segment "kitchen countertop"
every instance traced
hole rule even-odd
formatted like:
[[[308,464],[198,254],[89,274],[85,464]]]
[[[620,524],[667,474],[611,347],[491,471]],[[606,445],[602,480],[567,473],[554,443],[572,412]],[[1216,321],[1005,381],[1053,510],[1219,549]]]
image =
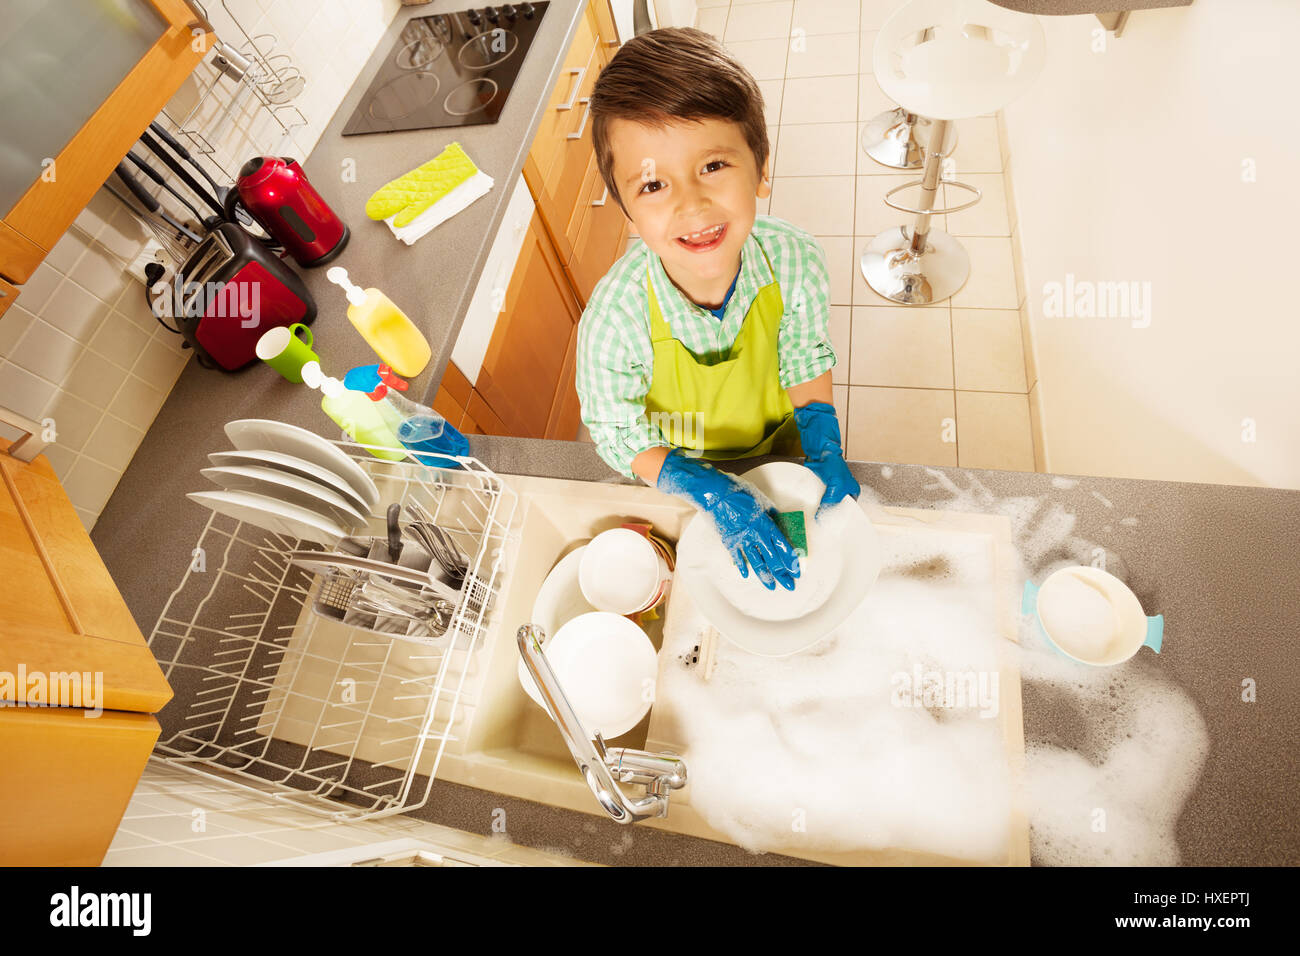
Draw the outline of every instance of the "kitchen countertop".
[[[1042,474],[853,462],[852,471],[888,505],[945,507],[939,474],[964,487],[975,478],[996,497],[1046,496],[1077,516],[1073,534],[1108,548],[1108,568],[1125,579],[1148,611],[1166,617],[1166,649],[1147,663],[1187,690],[1208,725],[1212,752],[1176,828],[1183,863],[1203,865],[1300,864],[1300,788],[1296,787],[1295,727],[1300,724],[1295,631],[1300,624],[1299,560],[1300,491],[1083,476],[1071,491]],[[314,184],[354,228],[350,246],[339,259],[357,282],[382,288],[422,325],[435,356],[415,385],[430,397],[443,371],[489,247],[583,6],[580,0],[554,0],[499,124],[460,129],[342,138],[338,134],[375,68],[373,63],[362,73],[305,165]],[[209,452],[229,446],[221,427],[230,419],[272,416],[332,436],[334,428],[319,409],[317,392],[285,382],[260,365],[237,375],[224,375],[189,364],[154,422],[91,535],[141,629],[147,636],[187,566],[209,512],[183,496],[209,485],[199,474]],[[790,862],[780,856],[753,857],[736,847],[637,827],[437,781],[429,805],[415,815],[464,830],[489,833],[498,808],[506,810],[512,842],[556,849],[596,862],[650,865]],[[360,211],[376,187],[429,158],[455,138],[497,183],[493,191],[413,246],[406,247]],[[589,444],[473,435],[471,451],[494,471],[620,483]],[[322,310],[313,329],[329,373],[376,360],[345,320],[345,302],[317,269],[306,276]],[[1026,737],[1070,735],[1070,717],[1055,702],[1027,692],[1023,703]],[[450,8],[439,2],[399,12],[383,48],[407,16]],[[347,158],[355,160],[356,183],[344,183],[333,174]],[[1258,682],[1258,703],[1241,703],[1241,684],[1248,678]],[[1122,515],[1139,519],[1135,527],[1119,523]],[[738,463],[743,471],[762,460]]]

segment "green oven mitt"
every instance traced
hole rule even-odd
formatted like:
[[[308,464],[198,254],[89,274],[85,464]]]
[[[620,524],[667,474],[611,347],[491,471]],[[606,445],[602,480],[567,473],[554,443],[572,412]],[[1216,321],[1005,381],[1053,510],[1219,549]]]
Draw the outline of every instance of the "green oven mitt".
[[[436,157],[404,175],[384,185],[369,198],[365,208],[369,218],[381,221],[395,215],[393,226],[400,227],[407,225],[436,202],[479,172],[458,142],[452,142]]]

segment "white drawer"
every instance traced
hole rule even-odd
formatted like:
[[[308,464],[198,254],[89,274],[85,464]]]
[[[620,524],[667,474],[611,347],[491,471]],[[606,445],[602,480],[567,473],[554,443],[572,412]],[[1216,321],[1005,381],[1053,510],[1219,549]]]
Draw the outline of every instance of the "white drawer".
[[[497,320],[504,306],[506,293],[535,208],[534,201],[521,175],[515,185],[503,220],[489,252],[488,258],[467,312],[457,340],[452,351],[451,360],[472,384],[476,384]]]

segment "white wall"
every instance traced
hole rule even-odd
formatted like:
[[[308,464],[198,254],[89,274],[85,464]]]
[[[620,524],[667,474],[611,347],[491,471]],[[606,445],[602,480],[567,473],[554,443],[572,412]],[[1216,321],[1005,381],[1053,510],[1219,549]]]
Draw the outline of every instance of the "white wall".
[[[1291,0],[1196,0],[1190,7],[1134,12],[1121,39],[1109,38],[1105,53],[1091,50],[1098,22],[1092,17],[1041,17],[1048,43],[1046,68],[1034,88],[1004,110],[1047,450],[1047,469],[1052,472],[1185,480],[1300,488],[1300,231],[1300,122],[1295,99],[1300,91],[1300,7]],[[1077,280],[1150,282],[1152,310],[1149,328],[1135,328],[1127,318],[1045,318],[1044,284]],[[1257,441],[1242,441],[1244,418],[1255,421]],[[1253,162],[1258,181],[1243,182],[1243,163]]]

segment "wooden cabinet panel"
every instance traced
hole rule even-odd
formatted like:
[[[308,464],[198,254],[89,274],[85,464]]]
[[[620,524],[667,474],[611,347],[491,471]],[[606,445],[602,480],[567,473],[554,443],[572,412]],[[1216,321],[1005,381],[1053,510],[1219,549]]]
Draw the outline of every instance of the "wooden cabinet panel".
[[[14,304],[20,292],[19,288],[7,282],[2,278],[0,278],[0,318],[2,318],[7,310]]]
[[[589,114],[590,96],[597,76],[604,63],[602,51],[593,47],[590,55],[586,76],[580,91],[579,104],[571,121],[561,125],[555,138],[548,142],[539,137],[535,139],[530,155],[539,157],[535,169],[542,178],[540,184],[529,183],[546,222],[550,225],[555,247],[562,261],[567,263],[573,254],[573,249],[562,228],[558,232],[555,226],[567,223],[578,201],[589,160],[594,155]],[[529,166],[525,165],[525,179],[530,177]],[[570,139],[568,134],[574,134],[577,138]]]
[[[202,32],[196,16],[182,0],[150,0],[169,25],[162,36],[55,158],[53,179],[37,179],[0,223],[0,275],[17,284],[25,282],[112,172],[117,163],[201,61],[214,36]]]
[[[102,673],[102,707],[156,713],[173,695],[142,635],[45,457],[39,455],[29,464],[0,453],[0,672],[17,673],[20,665],[29,673]],[[26,700],[26,687],[0,689],[0,696]]]
[[[612,54],[620,44],[614,18],[610,8],[609,0],[590,0],[589,7],[593,14],[596,23],[600,41],[608,53]]]
[[[534,213],[506,297],[505,307],[495,329],[475,388],[513,435],[544,438],[580,313],[561,265],[538,216]],[[472,406],[466,410],[482,425]]]
[[[460,431],[465,412],[463,405],[456,401],[445,387],[439,387],[431,406],[441,416],[453,427]]]
[[[111,841],[161,728],[153,716],[173,694],[45,456],[25,462],[0,453],[0,678],[0,761],[6,785],[0,788],[0,865],[99,865]]]
[[[549,178],[555,162],[563,157],[554,148],[565,140],[568,133],[576,131],[585,110],[578,100],[589,95],[595,78],[592,74],[592,55],[597,46],[594,19],[590,12],[580,22],[565,59],[561,74],[549,100],[530,149],[530,157],[539,180],[538,184],[528,183],[537,197],[537,187]],[[568,110],[559,108],[568,105]]]
[[[74,708],[0,707],[0,767],[5,767],[6,785],[0,788],[0,866],[98,866],[110,845],[161,728],[150,714],[106,711],[94,717]]]
[[[559,386],[554,398],[546,432],[544,436],[549,439],[572,440],[576,438],[581,419],[579,399],[576,390],[576,360],[577,328],[575,324],[566,352],[565,364],[561,374]]]
[[[454,362],[449,361],[440,384],[440,388],[445,388],[454,401],[463,408],[467,406],[473,385]]]
[[[475,434],[507,435],[518,434],[507,428],[505,424],[496,414],[476,389],[471,395],[465,418],[466,423],[472,427]]]
[[[580,302],[584,307],[597,284],[622,254],[628,232],[629,222],[617,203],[609,197],[593,157],[586,181],[586,189],[581,200],[579,225],[574,236],[574,256],[567,266]]]

